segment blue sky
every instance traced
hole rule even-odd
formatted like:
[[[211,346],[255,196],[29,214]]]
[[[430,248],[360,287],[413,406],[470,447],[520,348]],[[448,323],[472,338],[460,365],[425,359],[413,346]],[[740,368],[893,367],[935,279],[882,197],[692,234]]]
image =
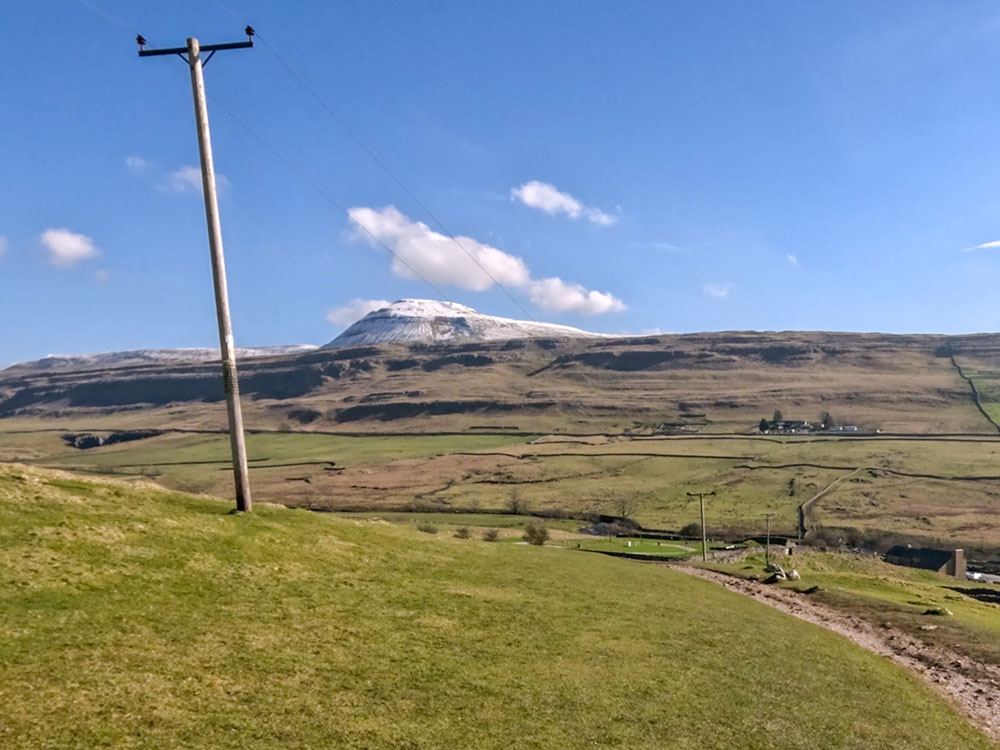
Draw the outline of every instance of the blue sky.
[[[236,339],[239,344],[322,343],[333,337],[354,301],[438,296],[411,268],[415,268],[448,298],[494,314],[523,317],[521,309],[441,230],[440,219],[534,318],[610,332],[784,329],[956,332],[1000,329],[1000,247],[964,250],[1000,239],[1000,8],[990,2],[523,2],[339,2],[35,0],[8,4],[0,31],[0,62],[5,70],[0,130],[0,365],[49,353],[217,344],[203,209],[196,178],[197,152],[187,71],[179,60],[137,58],[132,38],[138,30],[156,46],[176,46],[193,34],[205,42],[239,40],[244,23],[254,24],[267,45],[221,54],[206,69],[217,169],[224,177],[221,205]],[[420,200],[414,200],[287,71],[275,53],[287,62]],[[243,127],[296,163],[323,194]],[[373,236],[408,262],[395,261]],[[327,199],[334,198],[370,235]]]

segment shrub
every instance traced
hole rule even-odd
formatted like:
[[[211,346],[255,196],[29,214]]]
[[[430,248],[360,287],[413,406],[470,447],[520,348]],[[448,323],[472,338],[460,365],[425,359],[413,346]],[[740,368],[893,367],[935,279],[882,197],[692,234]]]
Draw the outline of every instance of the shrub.
[[[426,533],[432,534],[436,534],[438,530],[437,527],[432,524],[423,522],[417,524],[416,528],[420,531]]]
[[[701,537],[701,525],[696,522],[685,524],[679,531],[680,535],[690,537]]]
[[[529,509],[529,506],[527,502],[520,494],[517,490],[514,490],[509,497],[507,505],[510,512],[517,515],[523,515],[527,513]]]
[[[532,522],[526,525],[523,538],[530,544],[538,546],[542,546],[549,538],[549,533],[546,527],[541,522]]]
[[[838,547],[842,542],[842,532],[835,528],[829,528],[821,526],[815,526],[808,534],[803,541],[803,544],[822,548],[829,547]]]
[[[455,532],[454,537],[461,539],[467,539],[471,536],[469,528],[463,526],[458,528]]]
[[[490,542],[494,542],[499,538],[499,533],[497,529],[490,528],[484,531],[482,537],[484,541]]]

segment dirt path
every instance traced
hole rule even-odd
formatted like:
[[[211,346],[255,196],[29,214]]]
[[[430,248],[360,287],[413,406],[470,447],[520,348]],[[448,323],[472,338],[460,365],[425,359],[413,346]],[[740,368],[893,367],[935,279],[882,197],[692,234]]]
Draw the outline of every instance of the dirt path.
[[[866,649],[891,659],[924,680],[931,688],[944,697],[1000,747],[1000,668],[974,661],[942,647],[928,645],[893,627],[877,627],[860,618],[812,601],[804,594],[703,569],[675,564],[676,569],[691,575],[719,583],[732,591],[743,594],[791,615],[841,634]]]

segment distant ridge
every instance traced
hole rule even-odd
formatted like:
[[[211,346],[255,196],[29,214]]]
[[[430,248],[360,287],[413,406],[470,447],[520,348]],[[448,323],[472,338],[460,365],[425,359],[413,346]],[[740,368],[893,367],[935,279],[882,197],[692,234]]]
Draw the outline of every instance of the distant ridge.
[[[523,338],[604,338],[605,334],[593,333],[568,326],[512,319],[482,314],[472,308],[455,303],[421,299],[403,299],[367,314],[322,348],[331,348],[390,343],[448,343],[481,342]]]
[[[219,350],[214,348],[170,348],[168,349],[143,349],[71,355],[52,354],[40,359],[16,364],[6,369],[41,371],[60,369],[89,369],[93,368],[214,361],[220,357]],[[318,348],[314,345],[304,344],[249,348],[237,348],[238,359],[285,355],[312,351]]]

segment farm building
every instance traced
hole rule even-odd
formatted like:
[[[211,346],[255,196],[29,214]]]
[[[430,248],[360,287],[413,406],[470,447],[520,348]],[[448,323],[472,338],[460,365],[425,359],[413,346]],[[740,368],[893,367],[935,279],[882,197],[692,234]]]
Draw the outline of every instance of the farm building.
[[[928,548],[914,548],[910,546],[897,545],[891,548],[885,555],[885,561],[892,564],[930,570],[965,580],[966,576],[966,561],[963,549],[956,549],[951,551]]]
[[[769,420],[761,420],[760,427],[761,432],[776,434],[796,434],[806,432],[815,432],[819,427],[806,421],[798,420]]]

